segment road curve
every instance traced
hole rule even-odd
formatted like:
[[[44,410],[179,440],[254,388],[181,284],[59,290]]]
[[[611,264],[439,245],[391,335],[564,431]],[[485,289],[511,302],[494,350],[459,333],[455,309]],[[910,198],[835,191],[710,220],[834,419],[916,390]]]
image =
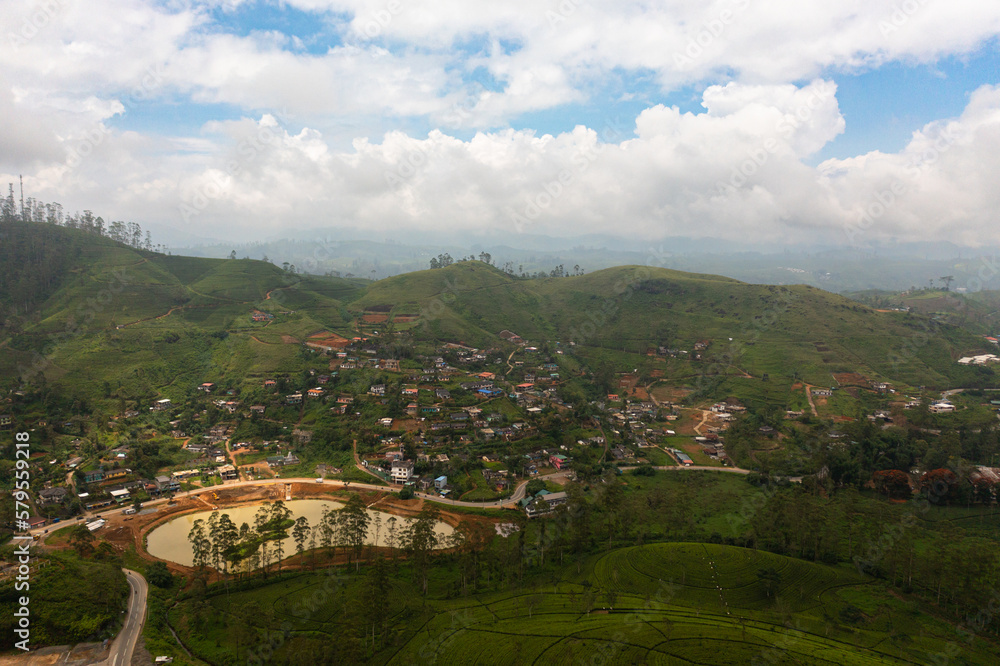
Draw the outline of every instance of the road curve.
[[[520,500],[524,497],[527,483],[534,478],[542,479],[563,474],[562,472],[555,472],[522,480],[511,496],[505,499],[487,502],[476,502],[448,499],[425,493],[415,493],[416,497],[444,505],[496,510],[506,508],[515,508]],[[212,492],[238,487],[261,486],[296,483],[307,484],[316,483],[315,477],[307,478],[302,477],[284,478],[279,477],[249,481],[236,481],[214,486],[175,493],[174,499],[204,495],[204,499],[209,506],[213,505],[210,496]],[[377,485],[351,481],[331,480],[323,481],[324,485],[338,485],[348,489],[355,488],[386,492],[396,492],[402,488],[397,485]],[[749,474],[751,470],[729,467],[687,466],[658,466],[653,469],[665,471],[686,470],[707,471],[742,474]],[[80,518],[84,521],[91,520],[95,516],[118,511],[118,507],[107,507],[84,513]],[[167,503],[169,498],[164,497],[144,502],[143,507],[149,507]],[[50,526],[32,529],[29,534],[43,536],[51,529],[58,529]],[[635,466],[619,467],[622,471],[631,471]]]
[[[131,663],[136,644],[141,633],[144,622],[146,611],[148,588],[146,581],[138,572],[123,568],[130,587],[130,598],[124,626],[119,634],[112,643],[108,657],[101,664],[105,666],[127,666]]]
[[[660,471],[670,471],[685,470],[704,471],[725,472],[745,475],[750,474],[753,470],[733,467],[722,467],[689,465],[687,466],[653,466],[653,469]],[[618,468],[623,471],[630,471],[638,468],[636,466],[622,466]]]

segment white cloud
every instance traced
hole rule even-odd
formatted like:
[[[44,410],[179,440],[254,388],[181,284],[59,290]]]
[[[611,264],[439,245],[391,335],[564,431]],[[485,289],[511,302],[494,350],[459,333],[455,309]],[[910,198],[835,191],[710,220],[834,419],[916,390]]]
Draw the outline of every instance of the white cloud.
[[[817,77],[832,70],[872,67],[888,61],[934,62],[944,54],[967,54],[1000,32],[1000,5],[971,0],[887,2],[818,2],[719,0],[710,3],[591,0],[480,2],[432,0],[286,0],[287,4],[312,12],[341,42],[321,53],[307,53],[295,36],[263,31],[237,37],[212,20],[208,7],[243,12],[239,0],[157,3],[136,0],[48,0],[34,4],[0,0],[0,72],[0,168],[11,178],[23,170],[34,196],[144,221],[243,238],[281,226],[362,225],[372,228],[493,228],[561,234],[611,230],[645,236],[754,234],[757,239],[867,241],[898,236],[1000,241],[990,218],[998,203],[991,180],[1000,159],[1000,93],[987,86],[972,96],[962,117],[925,126],[899,154],[873,153],[811,167],[804,162],[846,129],[833,84]],[[610,76],[628,81],[637,76],[658,81],[665,91],[706,80],[700,115],[654,105],[632,119],[551,135],[497,128],[525,113],[592,101],[587,96]],[[142,133],[114,130],[118,117],[136,112],[147,99],[166,105],[234,105],[250,118],[207,122],[198,137],[169,127]],[[845,234],[872,206],[893,184],[900,193],[859,233]],[[497,83],[492,90],[467,83],[483,71]],[[448,134],[468,126],[484,130],[464,141]],[[444,128],[415,139],[411,127],[429,124]],[[955,138],[927,160],[946,130]]]
[[[799,163],[799,158],[843,128],[831,83],[819,81],[802,88],[728,85],[705,92],[706,113],[697,115],[659,106],[644,111],[635,121],[635,139],[629,126],[583,127],[556,136],[509,130],[478,134],[466,142],[435,130],[422,140],[397,131],[386,134],[379,144],[359,139],[349,151],[333,149],[316,130],[289,131],[275,116],[265,115],[259,119],[208,123],[203,139],[178,146],[113,132],[75,169],[66,169],[30,183],[53,199],[68,191],[93,196],[115,210],[156,212],[158,221],[197,229],[235,219],[260,233],[281,223],[296,226],[355,223],[372,228],[503,228],[515,234],[529,229],[548,233],[602,231],[610,223],[646,236],[674,233],[723,233],[731,215],[752,210],[764,233],[781,234],[774,204],[794,178],[805,189],[817,189],[815,172]],[[748,159],[753,173],[729,192],[723,187]],[[102,182],[117,183],[98,194]],[[162,183],[178,183],[172,194]],[[166,150],[167,159],[151,159]]]
[[[641,0],[564,0],[548,3],[522,0],[501,3],[446,0],[287,0],[288,5],[312,12],[331,35],[339,34],[344,42],[321,54],[304,53],[296,36],[270,31],[235,37],[213,19],[208,8],[250,11],[238,0],[157,4],[141,0],[46,0],[31,6],[19,0],[0,0],[0,24],[10,26],[0,45],[0,65],[13,85],[57,90],[60,95],[119,99],[157,70],[155,96],[190,95],[196,102],[232,104],[248,110],[283,108],[320,126],[346,116],[381,114],[455,119],[471,127],[497,127],[522,113],[582,100],[606,78],[650,73],[668,91],[693,82],[721,80],[771,84],[814,78],[826,71],[873,66],[892,60],[931,63],[943,55],[968,53],[1000,33],[1000,5],[973,0],[891,2],[859,0],[828,2],[721,0],[702,4],[676,0],[651,3]],[[498,83],[497,90],[467,92],[467,76],[483,67]]]
[[[829,160],[814,168],[801,161],[844,128],[831,83],[819,80],[802,87],[728,84],[705,91],[706,113],[693,114],[658,105],[643,111],[632,126],[582,127],[554,136],[514,130],[480,133],[465,142],[437,130],[420,139],[395,130],[376,143],[359,138],[349,150],[337,149],[315,129],[290,130],[273,116],[208,124],[201,140],[177,143],[112,132],[77,168],[52,169],[29,180],[30,190],[44,200],[70,198],[92,208],[198,233],[209,227],[218,234],[240,239],[295,228],[360,225],[370,229],[499,230],[560,235],[610,231],[651,238],[675,235],[753,238],[757,240],[854,242],[859,244],[888,239],[947,239],[972,244],[1000,241],[994,218],[1000,199],[991,182],[1000,166],[1000,89],[987,86],[975,92],[961,117],[927,125],[897,154],[872,153],[847,160]],[[860,216],[879,200],[885,207],[869,224],[859,225]]]

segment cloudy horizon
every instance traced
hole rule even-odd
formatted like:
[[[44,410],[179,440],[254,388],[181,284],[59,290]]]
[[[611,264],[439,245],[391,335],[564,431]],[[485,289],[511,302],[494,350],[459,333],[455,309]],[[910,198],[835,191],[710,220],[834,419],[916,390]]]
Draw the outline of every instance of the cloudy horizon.
[[[890,241],[944,240],[973,247],[1000,243],[993,215],[1000,202],[1000,188],[991,187],[1000,153],[999,7],[969,0],[766,4],[735,0],[706,3],[585,1],[465,3],[418,0],[160,0],[41,0],[30,3],[1,0],[0,5],[0,176],[6,184],[24,175],[25,195],[140,223],[159,237],[244,241],[279,236],[288,230],[359,228],[381,233],[457,232],[570,236],[611,233],[637,239],[683,236],[854,246]]]

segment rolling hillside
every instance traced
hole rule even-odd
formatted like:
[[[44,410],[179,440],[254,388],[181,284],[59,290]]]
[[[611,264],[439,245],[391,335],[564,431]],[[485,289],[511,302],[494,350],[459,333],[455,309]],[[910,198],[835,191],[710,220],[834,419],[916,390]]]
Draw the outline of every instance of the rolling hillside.
[[[424,314],[420,334],[484,345],[506,328],[532,341],[554,340],[639,354],[656,345],[690,350],[697,340],[711,343],[697,372],[710,371],[795,376],[817,384],[830,384],[830,373],[848,370],[914,385],[942,385],[981,381],[984,370],[959,367],[954,361],[962,355],[990,347],[982,339],[959,328],[917,314],[881,312],[814,287],[753,285],[722,277],[639,266],[618,267],[580,276],[520,281],[479,262],[464,262],[449,267],[390,278],[373,284],[351,307]]]
[[[727,278],[639,266],[624,266],[573,277],[520,280],[480,261],[460,262],[444,268],[411,273],[375,282],[296,275],[262,261],[166,256],[135,249],[71,228],[10,224],[36,262],[47,262],[46,279],[33,299],[24,300],[22,286],[32,273],[8,253],[0,270],[7,278],[0,296],[6,315],[0,331],[0,369],[6,377],[38,378],[93,393],[106,382],[137,398],[169,393],[172,385],[282,370],[308,336],[325,330],[346,336],[376,334],[388,322],[415,341],[458,341],[481,346],[497,343],[504,328],[540,344],[559,342],[585,360],[603,353],[635,355],[660,346],[689,352],[698,340],[711,343],[698,360],[693,351],[673,364],[678,376],[765,378],[829,385],[833,372],[853,372],[904,384],[948,387],[992,383],[993,371],[956,365],[957,357],[987,349],[983,338],[917,313],[882,312],[812,287],[751,285]],[[271,315],[263,321],[250,321],[254,309]]]
[[[7,305],[0,333],[0,346],[6,351],[0,359],[0,372],[9,377],[41,378],[83,391],[106,382],[136,397],[161,391],[176,381],[193,381],[207,375],[278,366],[298,350],[298,345],[282,343],[328,328],[348,328],[342,300],[354,297],[367,281],[291,275],[266,262],[167,256],[130,248],[95,235],[71,229],[15,224],[20,235],[39,245],[32,235],[43,237],[49,252],[57,252],[60,269],[45,294],[15,311],[8,291],[0,292],[0,303]],[[9,261],[0,263],[0,274],[8,275],[8,285],[24,281],[31,269]],[[271,322],[251,322],[251,312],[258,309],[274,316]]]

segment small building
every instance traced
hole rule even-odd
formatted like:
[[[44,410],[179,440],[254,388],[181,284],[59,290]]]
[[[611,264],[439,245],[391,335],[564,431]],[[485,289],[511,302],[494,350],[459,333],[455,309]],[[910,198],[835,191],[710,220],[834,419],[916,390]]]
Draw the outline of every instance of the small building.
[[[520,344],[524,341],[520,336],[508,330],[504,329],[498,335],[500,338],[516,344]]]
[[[524,502],[524,509],[528,518],[544,515],[552,511],[558,506],[565,503],[568,500],[566,492],[559,492],[551,493],[542,489],[534,498],[529,498],[526,504]]]
[[[41,490],[38,494],[41,504],[45,505],[62,503],[68,493],[67,489],[64,487],[54,487]]]
[[[105,474],[103,468],[99,468],[94,470],[84,472],[84,483],[94,483],[99,482],[103,480]]]
[[[414,468],[414,462],[409,460],[394,460],[391,467],[390,475],[394,483],[404,484],[413,476]]]
[[[219,467],[217,470],[222,480],[234,480],[238,479],[238,473],[234,465],[228,464]]]
[[[215,389],[215,384],[210,382],[206,382],[201,384],[197,389],[206,393],[210,393]]]
[[[177,479],[161,475],[156,477],[154,480],[155,485],[160,492],[172,492],[180,490],[180,485]]]
[[[438,477],[434,480],[434,485],[435,489],[439,490],[444,490],[447,486],[447,476],[443,475]]]
[[[309,389],[307,393],[309,398],[318,398],[322,397],[325,393],[323,389],[319,388],[313,388]]]
[[[252,405],[250,408],[250,412],[253,414],[264,414],[266,410],[266,406],[262,405]]]
[[[301,393],[296,393],[294,394],[290,394],[286,396],[286,403],[291,405],[294,404],[301,404],[303,397]]]
[[[111,497],[119,504],[123,503],[129,500],[130,492],[126,489],[121,489],[119,490],[114,490],[110,492]]]
[[[557,469],[562,469],[568,464],[569,460],[565,455],[559,454],[555,454],[549,457],[550,463]]]
[[[267,457],[266,460],[267,464],[271,467],[281,467],[299,464],[302,461],[290,451],[284,456],[275,456]]]
[[[163,411],[168,409],[172,407],[171,399],[161,399],[154,402],[152,408],[155,411]]]
[[[12,425],[12,418],[10,414],[0,414],[0,429],[9,429]]]
[[[685,466],[689,466],[693,465],[693,460],[684,452],[675,448],[670,450],[671,452],[680,463]]]

